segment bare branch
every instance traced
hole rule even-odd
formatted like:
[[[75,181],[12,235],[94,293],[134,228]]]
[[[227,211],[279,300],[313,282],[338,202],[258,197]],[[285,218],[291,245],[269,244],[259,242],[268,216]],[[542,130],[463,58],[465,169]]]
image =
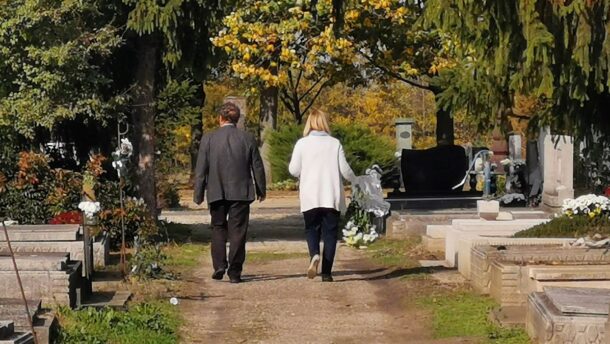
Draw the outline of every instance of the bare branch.
[[[305,113],[309,110],[314,103],[315,101],[318,97],[323,89],[328,85],[328,81],[327,81],[323,83],[318,90],[302,113],[304,114]]]
[[[307,91],[303,93],[301,97],[299,97],[299,101],[301,101],[318,85],[323,79],[324,81],[324,77],[322,77],[316,81]]]

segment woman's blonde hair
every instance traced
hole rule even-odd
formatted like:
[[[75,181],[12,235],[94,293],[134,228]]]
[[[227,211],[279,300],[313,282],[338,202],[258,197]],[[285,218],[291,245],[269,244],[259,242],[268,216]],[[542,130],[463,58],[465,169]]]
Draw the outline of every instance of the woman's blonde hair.
[[[304,137],[309,135],[313,131],[323,131],[330,134],[330,129],[328,121],[328,117],[326,113],[318,109],[314,109],[316,110],[312,110],[308,117],[304,128],[303,135]]]

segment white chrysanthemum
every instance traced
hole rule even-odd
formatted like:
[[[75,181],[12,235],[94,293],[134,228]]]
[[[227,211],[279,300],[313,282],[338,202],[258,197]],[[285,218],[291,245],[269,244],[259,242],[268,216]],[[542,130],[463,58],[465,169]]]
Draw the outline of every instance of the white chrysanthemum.
[[[96,202],[84,201],[80,203],[79,202],[78,208],[85,213],[87,217],[92,217],[101,210],[100,202]]]

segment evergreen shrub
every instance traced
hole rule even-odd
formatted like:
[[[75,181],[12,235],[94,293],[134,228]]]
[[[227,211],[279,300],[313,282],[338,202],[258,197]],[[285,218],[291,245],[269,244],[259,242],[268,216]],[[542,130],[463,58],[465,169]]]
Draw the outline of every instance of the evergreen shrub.
[[[331,126],[332,135],[340,140],[344,148],[348,162],[357,175],[361,175],[365,173],[366,169],[370,167],[374,164],[378,164],[384,170],[391,168],[393,164],[395,148],[391,140],[387,137],[378,135],[371,131],[368,127],[358,124],[335,124]],[[294,146],[298,140],[302,137],[303,125],[292,125],[286,126],[270,134],[268,138],[270,153],[269,157],[272,171],[273,181],[280,182],[294,178],[288,173],[288,166]]]

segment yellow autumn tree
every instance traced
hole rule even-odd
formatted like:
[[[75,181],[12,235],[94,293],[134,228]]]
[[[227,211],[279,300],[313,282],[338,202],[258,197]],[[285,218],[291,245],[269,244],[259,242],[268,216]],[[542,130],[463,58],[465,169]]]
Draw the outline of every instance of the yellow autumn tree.
[[[252,0],[242,2],[240,8],[224,18],[224,26],[212,41],[215,46],[223,50],[228,56],[231,74],[250,86],[250,93],[255,93],[270,87],[278,87],[279,97],[283,104],[293,115],[295,120],[300,123],[308,109],[312,106],[322,90],[345,77],[354,57],[352,45],[348,40],[335,35],[333,28],[332,0],[308,1],[285,0],[267,1]]]

